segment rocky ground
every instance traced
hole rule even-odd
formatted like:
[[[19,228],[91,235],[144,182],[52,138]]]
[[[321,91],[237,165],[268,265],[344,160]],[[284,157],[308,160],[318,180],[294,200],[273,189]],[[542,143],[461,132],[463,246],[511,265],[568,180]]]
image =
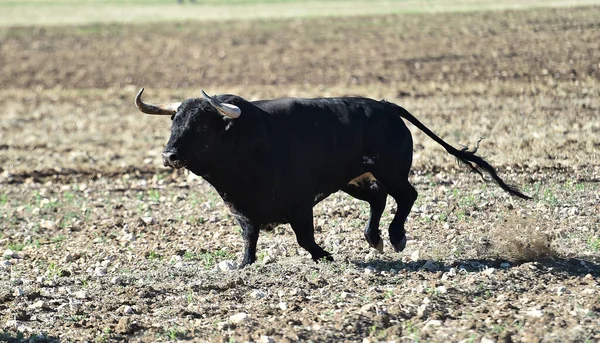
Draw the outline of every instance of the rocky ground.
[[[0,244],[0,342],[138,341],[293,342],[301,341],[362,342],[448,341],[475,342],[594,342],[600,340],[600,116],[599,59],[600,7],[481,13],[389,16],[368,18],[220,23],[208,26],[197,23],[131,26],[89,26],[74,28],[18,28],[0,30],[3,66],[0,75]],[[368,217],[368,206],[344,194],[335,194],[314,208],[318,242],[335,256],[335,263],[315,264],[297,244],[288,225],[260,234],[257,263],[242,270],[235,269],[243,247],[239,231],[214,189],[190,173],[162,168],[160,153],[169,136],[169,119],[142,116],[132,105],[133,95],[143,85],[148,101],[169,101],[198,95],[200,87],[212,92],[233,92],[249,98],[356,94],[387,99],[403,105],[452,145],[475,145],[481,136],[480,152],[497,167],[504,178],[535,198],[530,201],[516,200],[457,165],[440,147],[414,128],[415,160],[411,181],[421,194],[407,222],[409,241],[404,252],[395,254],[386,240],[384,255],[369,249],[361,233]],[[386,228],[396,209],[391,198],[381,224]]]

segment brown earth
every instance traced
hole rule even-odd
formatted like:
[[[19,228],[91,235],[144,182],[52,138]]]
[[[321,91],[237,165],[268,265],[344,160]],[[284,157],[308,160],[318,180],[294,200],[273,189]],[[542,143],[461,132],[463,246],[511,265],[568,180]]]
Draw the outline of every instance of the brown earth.
[[[145,341],[188,340],[230,342],[342,341],[589,342],[600,341],[600,134],[600,7],[501,12],[212,23],[182,23],[136,26],[113,25],[59,28],[16,28],[0,30],[0,245],[5,253],[0,268],[0,341]],[[288,226],[260,234],[258,263],[243,270],[219,270],[218,262],[239,260],[242,244],[239,230],[220,199],[207,183],[182,171],[170,171],[161,166],[160,153],[169,136],[169,120],[138,115],[132,104],[133,94],[144,85],[148,101],[169,101],[197,95],[201,87],[210,92],[232,92],[248,98],[355,94],[387,99],[403,105],[452,145],[473,145],[484,135],[479,151],[512,183],[520,185],[535,200],[519,201],[462,169],[435,143],[414,128],[415,160],[411,181],[421,194],[407,223],[410,239],[404,253],[393,253],[388,243],[382,256],[369,249],[360,232],[368,218],[368,206],[343,194],[335,194],[314,209],[318,242],[335,255],[336,263],[315,264],[297,244]],[[385,229],[393,216],[395,205],[390,199],[382,225]],[[249,316],[235,324],[231,316],[244,312]]]

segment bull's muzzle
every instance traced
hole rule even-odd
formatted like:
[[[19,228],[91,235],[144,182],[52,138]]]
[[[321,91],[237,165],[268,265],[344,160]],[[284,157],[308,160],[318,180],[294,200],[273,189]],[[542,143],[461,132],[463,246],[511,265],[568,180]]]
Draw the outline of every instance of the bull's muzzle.
[[[174,152],[170,151],[166,151],[162,153],[163,163],[165,167],[170,167],[175,169],[179,169],[180,168],[185,167],[185,162],[179,158],[179,156]]]

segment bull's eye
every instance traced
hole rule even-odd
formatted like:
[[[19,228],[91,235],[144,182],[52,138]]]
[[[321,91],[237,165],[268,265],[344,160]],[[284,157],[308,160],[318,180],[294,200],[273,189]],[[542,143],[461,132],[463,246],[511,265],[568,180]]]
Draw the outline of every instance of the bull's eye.
[[[172,122],[174,119],[175,115],[172,115],[171,118]]]

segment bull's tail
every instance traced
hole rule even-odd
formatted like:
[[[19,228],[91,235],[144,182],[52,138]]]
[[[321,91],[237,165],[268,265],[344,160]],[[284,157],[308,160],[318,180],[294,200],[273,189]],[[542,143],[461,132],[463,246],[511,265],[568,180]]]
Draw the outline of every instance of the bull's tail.
[[[496,183],[504,190],[510,194],[525,199],[530,199],[532,198],[520,192],[516,187],[506,184],[497,174],[495,168],[482,158],[476,155],[477,147],[472,151],[470,151],[465,148],[459,150],[453,147],[436,135],[405,109],[396,105],[400,109],[399,113],[401,117],[407,120],[426,134],[435,141],[444,147],[446,151],[457,158],[462,163],[467,165],[473,171],[483,176],[482,170],[491,176],[495,183]]]

